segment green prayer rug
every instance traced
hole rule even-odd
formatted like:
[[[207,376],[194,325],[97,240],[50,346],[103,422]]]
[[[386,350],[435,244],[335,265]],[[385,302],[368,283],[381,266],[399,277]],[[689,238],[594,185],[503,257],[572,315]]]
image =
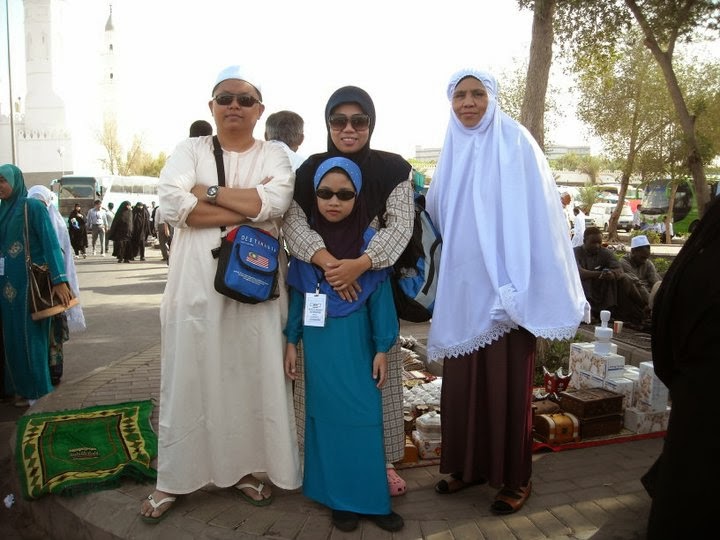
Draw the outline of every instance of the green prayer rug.
[[[37,413],[24,416],[18,419],[16,460],[23,496],[27,499],[35,499],[46,494],[70,495],[111,488],[119,485],[122,478],[129,478],[141,482],[156,480],[156,472],[150,464],[157,454],[157,437],[151,426],[152,401],[148,400],[90,407],[84,409]]]

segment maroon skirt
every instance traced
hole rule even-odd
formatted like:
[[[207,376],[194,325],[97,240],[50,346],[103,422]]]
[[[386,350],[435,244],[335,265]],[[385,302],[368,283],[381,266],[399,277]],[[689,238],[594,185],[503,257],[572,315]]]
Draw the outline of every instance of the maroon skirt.
[[[485,478],[493,487],[506,486],[514,489],[526,485],[530,478],[532,469],[532,414],[531,410],[536,338],[524,328],[507,333],[497,341],[468,355],[444,359],[441,403],[442,419],[441,423],[442,441],[440,473],[462,473],[462,481],[475,482]]]

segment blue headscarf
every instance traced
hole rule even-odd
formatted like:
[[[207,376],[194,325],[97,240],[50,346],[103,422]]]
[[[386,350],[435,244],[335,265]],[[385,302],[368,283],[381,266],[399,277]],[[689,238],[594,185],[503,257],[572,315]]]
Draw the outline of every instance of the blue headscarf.
[[[327,295],[327,314],[331,317],[340,317],[348,315],[361,307],[378,286],[390,274],[390,269],[370,270],[362,274],[358,279],[361,289],[357,301],[349,302],[341,298],[324,278],[324,272],[314,265],[291,257],[287,279],[288,284],[302,293],[317,292]],[[376,231],[369,227],[362,231],[358,230],[358,218],[362,213],[358,207],[360,199],[356,197],[355,206],[349,216],[337,223],[328,222],[320,214],[315,200],[311,214],[311,228],[319,233],[331,254],[337,258],[354,258],[363,253]],[[362,188],[362,174],[357,164],[345,157],[332,157],[319,164],[313,178],[313,185],[316,190],[326,173],[339,168],[345,172],[355,187],[355,191],[359,194]],[[351,252],[347,252],[347,246],[353,246]],[[343,253],[338,252],[342,249]]]

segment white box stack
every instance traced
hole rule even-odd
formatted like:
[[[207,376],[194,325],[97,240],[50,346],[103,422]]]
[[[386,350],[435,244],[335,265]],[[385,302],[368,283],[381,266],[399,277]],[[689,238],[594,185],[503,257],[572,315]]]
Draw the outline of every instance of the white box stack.
[[[604,382],[604,388],[606,389],[624,395],[622,408],[625,409],[634,405],[633,399],[634,393],[634,382],[627,378],[622,377],[618,378],[606,379]]]
[[[635,407],[627,408],[624,413],[624,427],[629,430],[641,434],[652,433],[667,430],[670,412],[669,406],[664,409],[666,410],[650,412],[641,410]]]
[[[655,374],[654,367],[652,361],[646,361],[639,364],[639,375],[637,392],[636,407],[642,411],[649,412],[660,412],[665,411],[668,404],[669,393],[667,388]]]

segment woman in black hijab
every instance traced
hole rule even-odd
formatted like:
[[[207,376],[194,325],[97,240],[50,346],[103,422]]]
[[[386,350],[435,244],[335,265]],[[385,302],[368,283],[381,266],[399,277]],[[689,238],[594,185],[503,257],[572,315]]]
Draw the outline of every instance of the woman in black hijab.
[[[80,204],[75,204],[74,208],[70,213],[68,217],[69,233],[71,244],[77,258],[81,255],[86,259],[86,251],[88,244],[86,220],[86,216],[82,211]]]
[[[145,245],[147,238],[150,234],[151,230],[150,223],[150,214],[145,205],[141,202],[137,202],[132,211],[133,226],[131,243],[132,245],[132,259],[139,255],[141,261],[145,261]]]
[[[113,251],[112,255],[116,257],[119,263],[129,263],[133,257],[132,248],[133,217],[131,201],[123,201],[120,206],[113,220],[108,234],[108,238],[113,241]]]
[[[662,453],[643,481],[653,499],[649,518],[647,536],[648,540],[704,537],[714,526],[714,513],[718,502],[717,488],[720,477],[720,445],[715,417],[717,385],[720,380],[720,281],[717,274],[720,267],[720,197],[712,204],[671,265],[654,300],[652,328],[652,354],[655,373],[669,388],[672,408]]]
[[[367,270],[391,267],[403,252],[412,234],[414,214],[411,165],[398,154],[371,149],[370,140],[376,124],[375,108],[371,97],[363,90],[354,86],[346,86],[335,91],[328,100],[325,111],[325,120],[328,131],[328,151],[310,156],[296,171],[294,200],[286,214],[283,232],[290,254],[301,260],[314,263],[324,271],[324,277],[345,300],[356,298],[357,277]],[[365,211],[361,227],[372,225],[379,230],[364,252],[356,258],[338,260],[326,249],[321,237],[309,227],[307,219],[315,199],[313,178],[318,165],[328,158],[337,156],[348,158],[360,166],[364,186],[359,196]],[[392,463],[401,460],[404,454],[404,436],[402,405],[402,365],[399,343],[388,352],[388,381],[383,390],[384,435],[389,487],[392,495],[400,495],[406,491],[405,482],[395,473]],[[300,378],[295,384],[297,418],[304,418],[304,382]]]

